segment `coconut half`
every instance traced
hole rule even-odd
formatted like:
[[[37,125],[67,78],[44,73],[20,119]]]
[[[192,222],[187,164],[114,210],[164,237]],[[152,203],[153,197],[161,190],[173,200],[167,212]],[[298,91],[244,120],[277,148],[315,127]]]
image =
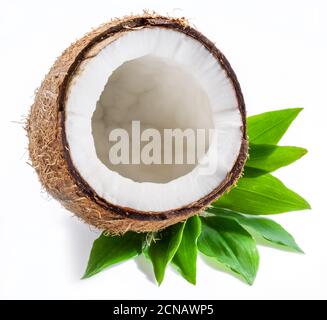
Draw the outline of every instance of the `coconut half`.
[[[47,191],[67,208],[88,223],[114,234],[120,234],[130,230],[141,232],[155,231],[184,220],[188,217],[198,213],[232,186],[240,176],[247,156],[247,148],[244,101],[238,81],[229,63],[215,45],[188,24],[186,20],[144,13],[144,15],[127,17],[105,24],[89,33],[68,48],[57,60],[46,77],[37,93],[28,121],[29,148],[31,161]],[[108,156],[114,143],[107,138],[114,129],[124,128],[131,138],[134,131],[132,124],[136,121],[140,122],[140,134],[152,127],[162,134],[165,129],[204,130],[206,137],[213,128],[216,133],[211,141],[196,142],[196,149],[205,149],[205,159],[215,159],[209,173],[203,173],[203,166],[199,160],[194,163],[149,164],[143,163],[123,164],[112,163]],[[175,145],[173,157],[177,152],[185,156],[187,151],[183,145],[180,150]],[[145,142],[140,142],[141,149]]]

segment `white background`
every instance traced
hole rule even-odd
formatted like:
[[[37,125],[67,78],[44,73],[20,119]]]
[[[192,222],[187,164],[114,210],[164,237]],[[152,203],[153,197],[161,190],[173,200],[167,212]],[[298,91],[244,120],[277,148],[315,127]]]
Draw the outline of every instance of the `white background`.
[[[280,0],[268,1],[230,1],[111,1],[107,0],[75,1],[0,0],[0,45],[1,149],[0,263],[0,298],[7,299],[73,299],[77,298],[124,299],[166,299],[170,298],[205,299],[327,298],[327,262],[326,149],[327,37],[327,1],[284,1]],[[277,176],[311,203],[313,210],[286,214],[273,217],[292,233],[306,254],[302,255],[260,246],[261,263],[256,281],[252,288],[231,275],[213,269],[200,258],[198,262],[198,283],[194,288],[171,269],[167,270],[165,281],[160,288],[154,284],[150,266],[141,258],[116,266],[88,280],[79,280],[85,268],[92,243],[98,233],[80,222],[43,193],[34,170],[27,163],[27,139],[19,121],[27,115],[36,89],[56,57],[72,42],[90,29],[113,17],[141,12],[143,8],[154,9],[161,13],[188,17],[191,23],[217,44],[230,61],[241,83],[249,114],[290,107],[305,107],[281,143],[285,145],[299,145],[309,149],[309,154],[292,166],[278,171]]]

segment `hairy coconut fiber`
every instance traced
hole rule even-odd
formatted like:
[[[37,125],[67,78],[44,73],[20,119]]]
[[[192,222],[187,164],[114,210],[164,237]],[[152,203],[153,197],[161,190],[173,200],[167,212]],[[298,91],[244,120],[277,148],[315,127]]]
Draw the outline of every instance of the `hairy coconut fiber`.
[[[121,19],[116,19],[92,31],[66,49],[51,68],[36,94],[35,101],[31,108],[27,126],[30,158],[42,184],[48,193],[56,199],[65,207],[87,223],[113,234],[122,234],[130,230],[141,232],[155,231],[184,220],[189,217],[200,212],[209,204],[232,186],[240,176],[247,156],[247,144],[245,126],[245,109],[242,94],[235,75],[227,61],[215,45],[194,29],[188,25],[187,20],[160,16],[152,13],[145,13],[142,15],[125,17]],[[77,73],[81,62],[95,55],[104,47],[124,33],[143,28],[150,28],[153,27],[169,28],[183,33],[201,42],[214,56],[220,62],[234,85],[239,103],[239,108],[243,118],[243,140],[239,156],[231,172],[219,186],[208,195],[189,205],[173,210],[161,212],[143,212],[111,204],[100,198],[83,179],[74,167],[72,163],[64,129],[65,113],[65,100],[70,82]]]

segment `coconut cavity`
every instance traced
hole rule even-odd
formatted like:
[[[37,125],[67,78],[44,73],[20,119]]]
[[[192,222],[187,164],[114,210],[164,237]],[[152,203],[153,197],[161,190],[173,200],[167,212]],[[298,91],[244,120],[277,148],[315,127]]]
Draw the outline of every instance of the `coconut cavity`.
[[[125,177],[137,182],[167,183],[190,172],[199,164],[196,156],[194,163],[187,163],[188,151],[186,137],[182,146],[172,139],[172,144],[165,147],[164,136],[164,129],[195,130],[200,129],[205,130],[205,139],[195,139],[195,150],[207,151],[209,144],[209,129],[213,128],[213,114],[207,94],[196,79],[187,70],[183,65],[176,63],[173,59],[160,57],[153,55],[147,55],[125,62],[115,70],[109,78],[96,105],[92,118],[92,131],[96,153],[101,162],[110,170],[114,171]],[[124,129],[128,133],[129,141],[129,163],[116,164],[111,161],[110,151],[118,141],[109,141],[109,135],[116,129]],[[152,131],[146,129],[154,129],[161,135],[158,147],[160,151],[160,158],[154,159],[152,164],[145,163],[140,159],[139,163],[133,163],[133,153],[138,152],[139,147],[141,151],[150,142],[155,143],[153,136],[141,142],[141,137]],[[140,135],[138,135],[136,128],[132,129],[132,121],[139,121],[140,127]],[[165,153],[171,153],[171,162],[165,163]],[[140,145],[133,143],[133,139],[139,140]],[[176,163],[175,159],[182,159],[182,163]],[[157,150],[155,145],[152,152]]]

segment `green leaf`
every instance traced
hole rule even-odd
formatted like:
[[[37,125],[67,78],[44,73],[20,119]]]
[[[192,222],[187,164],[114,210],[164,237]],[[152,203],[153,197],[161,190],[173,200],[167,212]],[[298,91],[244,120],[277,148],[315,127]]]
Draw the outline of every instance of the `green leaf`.
[[[253,143],[260,144],[277,144],[287,130],[290,125],[300,112],[301,112],[302,108],[294,108],[290,109],[286,109],[268,112],[248,117],[247,121],[249,141]]]
[[[259,256],[255,242],[251,235],[235,221],[231,219],[227,219],[220,217],[207,217],[201,219],[202,223],[202,231],[198,241],[198,247],[201,252],[206,255],[214,258],[221,263],[243,277],[247,283],[252,284],[255,278],[258,269],[259,261]]]
[[[206,210],[207,212],[212,213],[220,217],[228,218],[236,220],[240,224],[245,227],[248,227],[256,232],[265,239],[270,242],[287,247],[299,252],[303,252],[297,244],[291,234],[290,234],[280,225],[274,221],[270,219],[266,218],[250,216],[245,216],[237,212],[225,209],[211,207]]]
[[[310,209],[310,206],[307,201],[297,194],[289,189],[278,179],[269,174],[265,174],[257,177],[244,177],[239,180],[237,187],[233,188],[230,192],[225,194],[211,205],[224,208],[247,214],[253,214],[257,215],[264,214],[274,214],[299,210]]]
[[[245,178],[254,178],[263,175],[267,174],[267,172],[262,170],[249,167],[245,166],[244,169],[242,177],[242,179]]]
[[[104,269],[112,265],[129,259],[134,257],[138,255],[142,252],[143,236],[144,235],[133,232],[128,232],[121,236],[107,236],[103,233],[98,239],[94,241],[89,259],[87,268],[83,277],[83,278],[88,278],[98,273]]]
[[[159,285],[162,283],[167,265],[171,262],[181,242],[183,234],[185,223],[179,223],[165,229],[159,234],[160,240],[151,243],[147,251],[147,255],[151,260],[153,267],[156,279]]]
[[[299,159],[307,153],[306,149],[298,147],[286,146],[265,145],[263,144],[259,145],[255,144],[250,144],[250,156],[246,163],[246,166],[249,167],[261,170],[264,172],[271,172],[276,170],[281,167],[286,166],[294,162]]]
[[[195,285],[196,283],[196,274],[197,248],[197,240],[200,234],[201,230],[201,222],[199,216],[193,216],[186,221],[183,233],[183,236],[177,251],[174,256],[172,262],[173,264],[186,280]]]

